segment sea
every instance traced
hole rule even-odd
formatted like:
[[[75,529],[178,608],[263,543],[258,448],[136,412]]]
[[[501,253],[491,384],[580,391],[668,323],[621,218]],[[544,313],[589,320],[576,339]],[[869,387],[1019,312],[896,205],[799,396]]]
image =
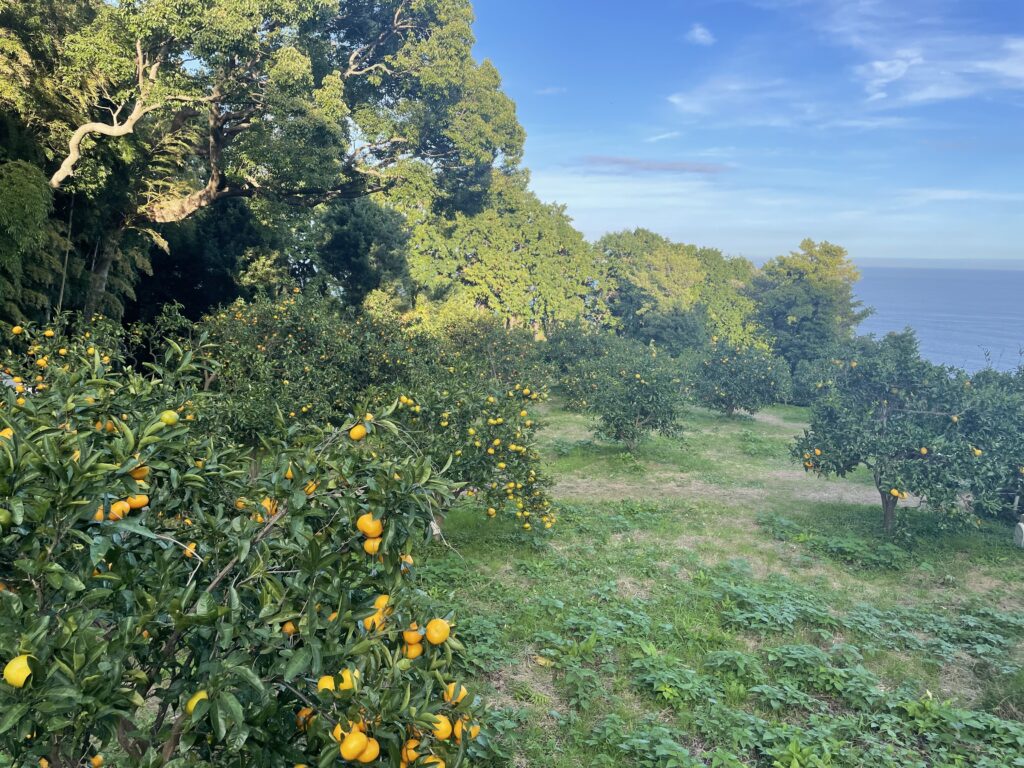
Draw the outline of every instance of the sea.
[[[917,334],[922,355],[935,363],[957,366],[973,372],[989,366],[1001,370],[1015,369],[1024,359],[1024,269],[869,266],[860,265],[861,279],[855,288],[856,297],[875,312],[860,325],[859,333],[881,335],[911,327]]]

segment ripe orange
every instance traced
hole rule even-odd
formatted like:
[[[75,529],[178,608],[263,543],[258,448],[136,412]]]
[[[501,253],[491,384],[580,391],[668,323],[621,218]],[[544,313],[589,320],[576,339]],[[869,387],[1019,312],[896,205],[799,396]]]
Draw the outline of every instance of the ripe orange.
[[[318,692],[326,690],[336,690],[336,685],[334,677],[330,675],[325,675],[320,677],[318,681],[317,688]]]
[[[131,507],[128,501],[119,500],[112,503],[110,507],[108,518],[110,520],[117,521],[128,515],[131,510]]]
[[[367,738],[367,744],[363,751],[355,758],[361,763],[370,763],[376,760],[380,753],[380,746],[378,742],[375,738],[369,737],[371,738]]]
[[[353,729],[343,739],[340,746],[340,753],[343,759],[348,760],[356,760],[368,746],[368,739],[360,730]]]
[[[314,710],[309,707],[301,707],[296,715],[296,725],[299,730],[304,731],[307,729],[314,716]]]
[[[5,682],[15,688],[19,689],[23,687],[31,676],[32,672],[29,662],[30,657],[26,653],[12,658],[5,666],[3,672],[3,678]]]
[[[150,500],[148,495],[142,494],[127,496],[126,502],[130,510],[137,510],[149,505]]]
[[[408,629],[404,630],[402,634],[404,642],[410,645],[422,644],[423,637],[421,634],[417,623],[413,622]]]
[[[356,525],[359,531],[369,538],[377,538],[381,536],[383,531],[383,524],[380,520],[375,518],[372,513],[365,513],[358,518]]]
[[[403,656],[411,660],[418,658],[423,652],[423,645],[418,643],[416,644],[404,644],[402,647]]]
[[[464,686],[456,682],[451,682],[446,687],[444,694],[444,701],[456,704],[460,703],[466,696],[468,692]]]
[[[403,744],[401,751],[401,759],[409,764],[418,760],[419,754],[416,750],[420,743],[419,739],[409,739]]]
[[[344,668],[340,673],[341,680],[337,686],[337,690],[341,691],[354,689],[360,677],[360,673],[358,669]]]
[[[452,735],[452,724],[449,718],[442,714],[436,714],[433,731],[433,735],[440,740],[446,740]]]
[[[443,619],[435,618],[428,622],[426,629],[426,638],[432,645],[439,645],[444,643],[448,638],[450,634],[450,624]]]
[[[351,428],[348,433],[351,440],[358,442],[364,439],[367,434],[367,430],[365,426],[361,424],[357,424]]]
[[[292,621],[287,621],[281,626],[281,631],[286,635],[290,637],[294,635],[298,632],[297,628]]]
[[[104,759],[101,754],[97,754],[90,758],[90,763],[93,768],[101,768],[104,764]]]
[[[129,472],[130,476],[137,481],[141,481],[146,479],[150,472],[150,468],[145,465],[140,465]]]
[[[375,555],[378,553],[381,543],[381,538],[368,538],[364,540],[363,545],[364,551],[370,555]]]

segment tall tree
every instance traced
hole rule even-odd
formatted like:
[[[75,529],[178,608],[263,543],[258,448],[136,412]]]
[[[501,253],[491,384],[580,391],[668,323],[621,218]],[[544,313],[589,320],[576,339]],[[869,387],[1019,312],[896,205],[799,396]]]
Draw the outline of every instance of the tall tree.
[[[604,322],[608,315],[600,293],[608,279],[592,248],[572,224],[562,206],[542,203],[527,187],[526,175],[495,172],[482,211],[475,213],[459,213],[451,218],[429,214],[425,206],[410,199],[402,202],[412,227],[408,268],[416,295],[417,312],[426,320],[443,320],[468,309],[499,316],[508,327],[528,327],[539,335],[554,322]]]
[[[793,368],[801,361],[819,358],[833,345],[852,337],[856,327],[869,313],[855,298],[853,288],[860,275],[843,247],[824,241],[819,243],[805,238],[798,250],[776,258],[766,263],[753,282],[751,294],[758,306],[757,317],[762,326],[773,336],[777,350]]]
[[[135,229],[163,242],[158,225],[181,221],[216,202],[234,198],[261,199],[296,207],[367,195],[399,183],[414,164],[426,166],[444,191],[481,195],[494,165],[515,166],[521,155],[523,133],[493,65],[472,59],[472,12],[468,0],[345,0],[78,0],[50,15],[51,0],[0,1],[0,102],[35,132],[48,157],[45,167],[52,188],[64,194],[92,192],[116,181],[124,202],[96,258],[88,305],[97,306],[125,233]]]

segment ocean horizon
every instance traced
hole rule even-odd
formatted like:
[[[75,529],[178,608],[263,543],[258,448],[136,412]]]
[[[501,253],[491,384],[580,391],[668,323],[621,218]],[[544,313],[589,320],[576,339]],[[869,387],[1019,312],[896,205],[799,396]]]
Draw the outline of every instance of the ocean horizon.
[[[911,327],[918,336],[922,355],[935,363],[963,367],[971,373],[990,366],[1002,371],[1018,368],[1024,343],[1024,269],[988,264],[963,267],[930,264],[926,266],[884,266],[860,262],[861,279],[854,288],[857,298],[875,311],[859,327],[859,333],[881,335]]]

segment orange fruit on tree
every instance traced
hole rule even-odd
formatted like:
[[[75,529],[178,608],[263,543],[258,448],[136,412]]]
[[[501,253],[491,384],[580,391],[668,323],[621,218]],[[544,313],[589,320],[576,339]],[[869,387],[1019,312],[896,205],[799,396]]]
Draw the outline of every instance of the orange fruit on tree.
[[[186,704],[186,711],[190,716],[200,701],[208,700],[209,696],[206,690],[200,690],[191,697]]]
[[[298,630],[294,622],[290,621],[286,621],[282,626],[281,631],[286,635],[290,637],[297,634]]]
[[[383,531],[383,524],[381,520],[375,518],[372,513],[367,512],[358,518],[356,524],[357,529],[369,538],[376,538],[381,536]]]
[[[448,638],[450,634],[450,624],[443,619],[435,618],[428,622],[426,629],[426,637],[429,642],[434,645],[439,645],[444,643]]]
[[[363,543],[363,547],[365,552],[370,555],[376,555],[380,549],[382,538],[366,538]]]
[[[415,644],[403,644],[402,649],[403,656],[408,659],[413,660],[422,655],[424,649],[421,643]]]
[[[140,494],[127,497],[126,502],[130,510],[138,510],[149,505],[150,500],[147,494]]]
[[[408,739],[403,745],[401,751],[401,759],[408,763],[412,763],[419,758],[419,754],[416,750],[420,743],[420,740],[416,739]]]
[[[336,690],[336,685],[334,677],[330,675],[324,675],[319,678],[317,685],[318,692],[326,690]]]
[[[370,763],[377,759],[380,754],[380,746],[378,741],[374,738],[368,736],[367,741],[367,745],[361,753],[357,757],[358,762],[365,763]]]
[[[337,684],[337,689],[342,691],[354,689],[360,677],[359,669],[343,668],[340,673],[341,681]]]
[[[121,500],[111,503],[108,519],[115,521],[120,520],[127,515],[131,510],[131,505],[126,501]]]
[[[468,693],[467,689],[459,683],[455,682],[451,682],[446,687],[444,694],[444,701],[456,704],[460,703],[465,698]]]
[[[9,685],[15,688],[22,688],[31,676],[32,672],[29,661],[30,656],[26,654],[22,654],[11,659],[5,666],[3,672],[3,679]]]
[[[357,424],[351,428],[348,433],[351,440],[358,442],[364,439],[367,434],[367,428],[362,424]]]
[[[361,753],[365,750],[368,744],[368,739],[365,734],[358,730],[352,729],[344,738],[341,742],[340,747],[340,753],[343,759],[348,760],[356,760]]]
[[[452,735],[452,724],[449,718],[441,713],[434,716],[435,720],[433,730],[433,735],[440,740],[446,740]]]
[[[404,642],[409,645],[417,645],[422,643],[423,637],[419,630],[418,624],[414,622],[402,633]]]

